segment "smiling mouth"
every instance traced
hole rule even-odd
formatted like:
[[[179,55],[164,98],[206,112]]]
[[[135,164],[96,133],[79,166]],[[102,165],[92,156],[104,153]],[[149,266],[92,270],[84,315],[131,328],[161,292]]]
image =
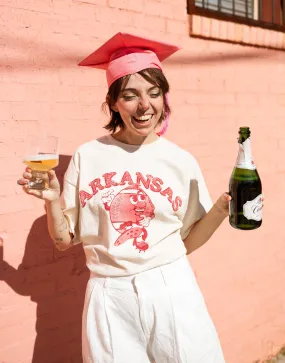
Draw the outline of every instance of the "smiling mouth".
[[[153,115],[153,114],[149,115],[145,115],[140,117],[136,117],[132,116],[132,119],[136,122],[142,124],[147,123],[152,119]]]

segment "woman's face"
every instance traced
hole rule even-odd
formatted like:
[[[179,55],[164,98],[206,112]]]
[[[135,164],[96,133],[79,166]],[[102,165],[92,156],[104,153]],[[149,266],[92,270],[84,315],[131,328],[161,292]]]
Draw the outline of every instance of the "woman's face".
[[[152,134],[156,136],[155,129],[161,117],[164,106],[163,94],[161,89],[145,80],[141,75],[136,73],[136,74],[131,75],[126,85],[120,92],[116,103],[112,108],[114,111],[119,112],[126,128],[120,131],[121,135],[125,134],[128,138],[132,138],[137,140],[144,139]]]

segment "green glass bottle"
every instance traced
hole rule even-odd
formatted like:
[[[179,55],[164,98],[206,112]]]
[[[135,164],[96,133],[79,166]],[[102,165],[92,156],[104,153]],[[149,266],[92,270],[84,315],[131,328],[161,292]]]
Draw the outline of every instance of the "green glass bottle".
[[[230,202],[229,221],[232,227],[243,230],[252,230],[260,227],[262,223],[262,184],[251,154],[250,135],[251,133],[249,127],[240,127],[238,140],[239,146],[239,151],[235,167],[232,173],[229,184],[229,193],[232,198]]]

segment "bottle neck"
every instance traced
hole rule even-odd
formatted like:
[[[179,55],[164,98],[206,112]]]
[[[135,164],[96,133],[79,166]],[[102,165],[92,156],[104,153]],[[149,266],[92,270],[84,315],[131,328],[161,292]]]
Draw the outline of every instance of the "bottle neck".
[[[246,136],[245,134],[240,134],[239,141],[238,139],[239,145],[239,151],[235,167],[238,168],[245,169],[254,170],[257,168],[256,167],[253,160],[251,150],[251,144],[249,135]]]
[[[247,140],[248,139],[250,139],[250,133],[246,132],[241,133],[241,131],[239,134],[238,143],[241,144]]]

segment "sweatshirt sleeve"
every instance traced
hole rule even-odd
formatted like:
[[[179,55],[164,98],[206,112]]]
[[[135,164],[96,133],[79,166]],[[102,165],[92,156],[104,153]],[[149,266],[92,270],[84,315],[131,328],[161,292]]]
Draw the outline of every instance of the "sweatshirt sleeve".
[[[78,193],[79,189],[79,161],[78,155],[76,152],[71,159],[68,167],[66,172],[64,176],[63,187],[63,191],[61,195],[61,206],[64,214],[67,218],[69,222],[70,232],[74,236],[73,240],[73,244],[77,244],[81,242],[79,238],[79,225],[78,221],[79,213],[79,197]]]
[[[211,209],[213,204],[206,185],[203,175],[199,166],[198,162],[193,158],[193,166],[194,172],[188,181],[189,195],[188,204],[185,215],[183,219],[183,225],[181,229],[181,236],[183,240],[187,237],[193,225],[198,221]]]

